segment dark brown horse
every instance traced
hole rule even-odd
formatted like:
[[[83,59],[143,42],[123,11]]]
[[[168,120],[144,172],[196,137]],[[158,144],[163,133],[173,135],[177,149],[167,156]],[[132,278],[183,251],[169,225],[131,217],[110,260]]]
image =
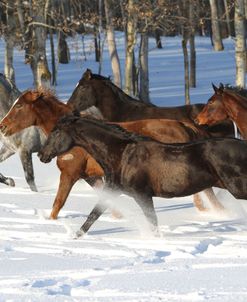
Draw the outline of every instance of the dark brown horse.
[[[49,136],[44,147],[39,153],[40,160],[47,163],[54,157],[63,153],[75,146],[81,146],[95,158],[104,169],[107,187],[112,190],[119,190],[132,196],[140,206],[143,212],[153,228],[157,229],[157,219],[154,209],[152,197],[156,196],[169,198],[189,195],[214,186],[227,189],[237,199],[247,199],[247,142],[229,138],[222,139],[216,138],[185,144],[163,144],[146,137],[142,137],[126,131],[119,126],[106,124],[101,121],[71,116],[66,116],[59,121]],[[107,205],[101,203],[96,205],[83,225],[77,235],[82,236],[106,209]]]
[[[243,138],[247,140],[247,91],[240,88],[236,88],[228,86],[221,84],[218,89],[214,84],[213,87],[215,92],[213,96],[209,99],[207,104],[201,112],[197,116],[195,120],[200,126],[205,124],[209,125],[213,125],[225,120],[229,119],[234,122],[235,122]]]
[[[72,110],[65,104],[61,102],[49,91],[35,90],[28,90],[24,92],[1,122],[0,127],[6,135],[10,135],[30,126],[35,125],[39,127],[48,135],[51,131],[59,118]],[[65,202],[70,191],[74,184],[79,178],[83,178],[92,185],[100,185],[100,180],[104,173],[101,167],[86,151],[79,147],[75,147],[69,151],[67,155],[59,156],[57,160],[57,165],[61,172],[59,186],[50,217],[55,220],[59,212]],[[207,133],[196,127],[190,122],[182,122],[156,119],[158,120],[137,121],[121,123],[122,126],[130,131],[144,134],[162,142],[170,143],[179,142],[186,142],[207,137]],[[218,209],[222,209],[221,205],[217,200],[211,189],[205,190],[205,192],[213,206]],[[199,210],[205,210],[203,203],[198,194],[194,198],[194,203]]]
[[[88,68],[80,80],[67,103],[73,110],[82,111],[94,106],[99,110],[105,120],[115,122],[130,121],[144,119],[154,119],[159,118],[193,122],[198,113],[202,110],[205,105],[201,104],[188,105],[173,107],[157,107],[152,104],[149,104],[133,98],[128,95],[115,85],[106,77],[92,73]],[[234,133],[232,123],[226,122],[211,128],[206,130],[214,136],[234,136]]]

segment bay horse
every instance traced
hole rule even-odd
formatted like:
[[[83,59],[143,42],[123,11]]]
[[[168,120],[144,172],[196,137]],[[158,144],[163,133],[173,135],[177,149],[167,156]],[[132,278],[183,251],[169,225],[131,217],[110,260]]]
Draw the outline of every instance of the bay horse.
[[[110,79],[101,75],[93,74],[91,70],[87,69],[82,76],[67,103],[72,109],[80,112],[94,106],[99,110],[105,120],[115,122],[119,122],[159,118],[193,122],[197,115],[203,108],[206,104],[196,104],[173,107],[158,107],[153,104],[144,102],[131,97],[113,83],[112,83]],[[225,122],[205,130],[213,136],[230,136],[234,137],[233,125],[229,122]]]
[[[105,173],[106,185],[109,190],[120,191],[133,197],[142,210],[153,230],[157,230],[157,217],[155,213],[152,197],[156,196],[168,198],[186,196],[214,186],[226,189],[237,199],[247,199],[247,141],[230,138],[215,138],[182,144],[166,144],[158,142],[146,137],[131,133],[116,125],[108,124],[98,120],[73,116],[66,116],[60,120],[50,134],[43,148],[38,154],[40,160],[46,163],[51,161],[54,157],[62,154],[75,146],[81,146],[95,158],[103,168]],[[77,233],[78,237],[87,232],[91,226],[107,208],[106,204],[97,203],[85,222]]]
[[[3,133],[8,136],[32,125],[40,127],[47,136],[62,116],[71,112],[71,108],[58,100],[54,94],[49,91],[41,90],[28,90],[23,92],[7,114],[0,123],[0,128]],[[59,185],[50,216],[51,219],[56,219],[60,210],[65,203],[70,191],[74,184],[79,178],[83,178],[91,185],[100,186],[102,177],[104,172],[100,165],[83,149],[79,147],[75,147],[69,151],[67,155],[62,155],[57,158],[57,165],[61,172]],[[190,122],[182,122],[157,119],[158,120],[139,121],[135,121],[127,123],[121,123],[121,125],[130,131],[136,132],[150,136],[157,140],[164,142],[185,142],[209,136],[204,131],[196,127]],[[212,189],[205,190],[205,192],[213,206],[218,209],[223,208],[214,195]],[[194,203],[199,210],[205,210],[203,203],[198,194],[194,199]]]
[[[32,159],[32,153],[38,152],[45,140],[43,133],[36,127],[32,127],[10,137],[3,136],[0,132],[0,139],[3,144],[0,150],[0,163],[16,153],[19,155],[24,172],[25,178],[29,186],[32,191],[38,191],[35,183]],[[0,118],[4,117],[11,107],[16,99],[21,93],[13,82],[0,73]]]
[[[235,122],[243,138],[247,140],[247,92],[245,89],[237,87],[233,87],[226,85],[220,84],[219,89],[213,84],[214,93],[209,99],[206,105],[202,111],[196,116],[195,122],[201,125],[207,124],[208,125],[213,125],[225,120],[229,119],[234,122]]]

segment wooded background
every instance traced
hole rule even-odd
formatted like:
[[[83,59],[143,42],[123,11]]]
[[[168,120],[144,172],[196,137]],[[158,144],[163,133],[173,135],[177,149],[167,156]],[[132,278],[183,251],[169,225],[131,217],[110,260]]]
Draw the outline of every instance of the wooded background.
[[[247,0],[125,0],[29,0],[25,1],[17,0],[0,0],[0,33],[5,42],[5,62],[4,71],[5,75],[15,81],[15,71],[13,65],[13,49],[17,47],[25,50],[25,63],[30,65],[32,71],[35,86],[45,86],[56,85],[56,63],[68,64],[70,60],[69,48],[65,38],[80,35],[84,38],[88,34],[93,35],[94,43],[95,59],[98,63],[98,73],[101,74],[102,50],[106,38],[110,56],[114,83],[130,94],[149,103],[149,74],[148,69],[149,37],[155,38],[157,48],[165,47],[165,36],[181,35],[181,45],[184,55],[185,103],[190,103],[189,87],[196,87],[196,54],[195,35],[211,37],[212,48],[216,51],[224,51],[223,39],[230,37],[235,40],[236,85],[245,87],[246,61],[246,30]],[[115,31],[121,31],[125,33],[125,70],[121,70],[119,60],[115,35]],[[49,39],[52,57],[50,71],[47,61],[46,51],[47,39]],[[54,41],[58,41],[56,53],[55,51]],[[138,46],[138,53],[134,51]]]

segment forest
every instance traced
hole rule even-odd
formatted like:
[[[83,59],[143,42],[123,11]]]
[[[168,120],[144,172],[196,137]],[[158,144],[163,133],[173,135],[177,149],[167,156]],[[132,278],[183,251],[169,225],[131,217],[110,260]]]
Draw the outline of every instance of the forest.
[[[184,81],[185,103],[190,104],[190,87],[196,87],[196,51],[195,36],[210,36],[214,51],[224,51],[224,39],[230,38],[235,40],[236,86],[245,87],[246,60],[246,27],[247,0],[147,0],[143,1],[137,0],[82,0],[29,0],[25,1],[17,0],[0,0],[0,33],[5,42],[5,59],[4,74],[12,80],[16,79],[13,64],[13,48],[25,49],[25,56],[23,60],[25,64],[29,64],[33,75],[34,86],[44,86],[48,87],[56,85],[58,64],[69,64],[70,58],[70,51],[66,38],[80,35],[83,40],[87,34],[93,34],[94,44],[95,60],[98,64],[98,73],[101,75],[103,55],[103,47],[107,44],[109,52],[114,83],[127,93],[150,103],[149,86],[149,37],[154,37],[156,41],[156,48],[166,48],[165,37],[163,44],[160,37],[173,36],[180,36],[184,59]],[[118,52],[118,47],[115,37],[116,30],[125,33],[125,68],[121,71]],[[48,66],[46,50],[48,43],[52,53],[51,66]],[[54,43],[58,43],[56,52],[55,47]]]

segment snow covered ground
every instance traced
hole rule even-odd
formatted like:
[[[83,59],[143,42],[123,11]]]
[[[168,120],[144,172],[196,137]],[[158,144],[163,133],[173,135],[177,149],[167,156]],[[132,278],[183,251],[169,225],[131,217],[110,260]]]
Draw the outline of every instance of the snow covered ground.
[[[47,219],[55,196],[59,174],[54,161],[49,164],[41,164],[36,155],[33,156],[36,181],[39,189],[38,193],[31,192],[25,182],[19,158],[16,155],[1,163],[0,172],[15,179],[16,187],[12,188],[0,184],[0,301],[57,301],[114,302],[129,301],[137,302],[178,301],[243,302],[247,301],[247,228],[246,217],[247,205],[246,201],[238,201],[225,191],[216,189],[217,195],[226,208],[225,212],[217,213],[210,210],[203,214],[198,212],[193,205],[192,196],[172,199],[155,198],[155,206],[159,221],[161,238],[153,238],[149,232],[141,211],[131,198],[124,196],[115,202],[124,213],[124,218],[120,220],[112,218],[110,212],[106,212],[95,224],[84,238],[73,240],[73,234],[81,225],[97,200],[97,194],[81,180],[76,184],[56,222]],[[179,37],[163,39],[164,50],[155,49],[153,41],[150,46],[150,86],[152,102],[162,106],[169,106],[183,104],[183,60]],[[224,41],[226,50],[222,53],[213,52],[208,38],[198,38],[196,42],[197,48],[197,88],[191,91],[192,102],[205,102],[212,93],[211,82],[216,84],[220,82],[234,84],[235,71],[234,62],[234,45],[231,39]],[[79,39],[70,41],[72,61],[69,65],[60,65],[58,71],[58,80],[57,93],[62,100],[67,100],[84,70],[89,67],[96,73],[98,69],[91,49],[92,41],[86,39],[87,61],[84,62]],[[23,53],[16,51],[15,64],[18,87],[22,90],[32,87],[32,79],[29,67],[23,64]],[[107,49],[104,54],[103,75],[111,75]],[[118,42],[121,60],[123,65],[123,36],[119,33]],[[3,71],[3,41],[0,41],[0,71]]]

